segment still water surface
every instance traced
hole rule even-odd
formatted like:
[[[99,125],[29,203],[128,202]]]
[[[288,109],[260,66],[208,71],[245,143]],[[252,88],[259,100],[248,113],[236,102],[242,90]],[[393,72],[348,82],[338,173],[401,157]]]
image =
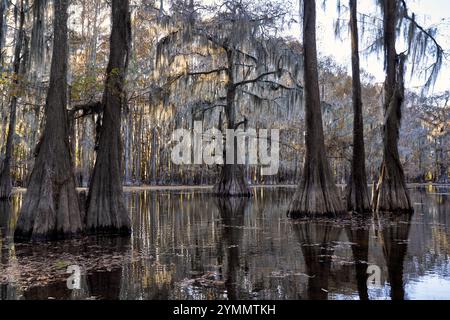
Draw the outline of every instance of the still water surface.
[[[0,272],[0,299],[275,299],[450,299],[450,209],[449,188],[431,188],[410,190],[416,213],[412,216],[383,216],[345,220],[295,221],[286,218],[286,210],[295,188],[254,188],[254,198],[220,200],[208,194],[206,190],[156,191],[140,191],[126,193],[134,230],[131,239],[115,238],[86,238],[74,241],[60,241],[41,245],[14,244],[11,237],[23,194],[17,194],[10,204],[3,203],[0,208],[1,257]],[[69,265],[79,265],[82,271],[79,282],[73,282],[78,289],[68,289],[66,272]],[[367,284],[368,266],[377,281]]]

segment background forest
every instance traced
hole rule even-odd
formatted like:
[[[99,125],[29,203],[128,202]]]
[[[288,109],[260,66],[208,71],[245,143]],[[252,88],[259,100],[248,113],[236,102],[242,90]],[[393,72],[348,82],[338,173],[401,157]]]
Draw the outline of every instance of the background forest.
[[[220,100],[224,95],[224,76],[219,69],[223,67],[226,58],[220,48],[202,44],[200,40],[184,35],[173,37],[176,32],[191,28],[223,28],[225,33],[238,29],[235,24],[246,24],[246,18],[234,20],[230,15],[208,25],[200,21],[201,17],[214,15],[219,7],[191,1],[155,1],[144,0],[131,2],[131,50],[126,86],[127,104],[122,116],[123,162],[124,185],[174,185],[213,184],[217,178],[217,167],[202,165],[175,166],[170,161],[171,134],[175,128],[191,128],[194,120],[202,120],[205,127],[218,126],[221,118]],[[13,137],[12,176],[14,187],[26,186],[35,157],[36,147],[42,133],[45,98],[49,82],[50,62],[53,42],[52,7],[48,0],[2,1],[0,98],[1,112],[1,156],[4,160],[9,120],[11,115],[10,102],[13,95],[17,100],[17,118]],[[69,93],[70,140],[78,187],[87,187],[91,176],[95,158],[96,134],[101,110],[94,104],[101,99],[109,50],[110,18],[110,4],[106,1],[94,0],[70,1],[69,12],[69,66],[68,87]],[[261,176],[257,166],[246,166],[246,178],[253,184],[293,184],[299,181],[304,154],[303,133],[305,129],[302,101],[302,76],[296,76],[298,90],[283,90],[290,80],[276,84],[254,86],[239,93],[237,119],[248,119],[248,126],[255,128],[281,128],[280,145],[280,170],[276,176]],[[445,181],[449,174],[449,91],[424,95],[416,92],[406,92],[399,151],[408,182]],[[348,71],[332,58],[323,56],[319,60],[320,91],[324,114],[323,119],[327,151],[337,183],[345,183],[350,171],[352,142],[352,81]],[[369,182],[377,178],[382,157],[382,84],[376,83],[369,73],[362,72],[362,92],[367,171]],[[293,18],[288,15],[290,4],[263,2],[248,4],[247,13],[256,12],[266,30],[255,38],[255,42],[265,42],[260,45],[282,47],[293,58],[302,54],[302,45],[292,37],[283,37],[283,30],[289,26]],[[23,37],[19,74],[14,73],[14,49],[19,37]],[[377,37],[373,24],[364,35],[368,43]],[[268,57],[260,69],[268,68],[273,61]],[[234,34],[235,42],[247,38],[243,35]],[[376,15],[366,20],[376,24]],[[249,63],[243,55],[238,63]],[[17,32],[23,22],[23,36]],[[242,49],[247,49],[250,44],[240,43]],[[21,21],[21,9],[25,20]]]

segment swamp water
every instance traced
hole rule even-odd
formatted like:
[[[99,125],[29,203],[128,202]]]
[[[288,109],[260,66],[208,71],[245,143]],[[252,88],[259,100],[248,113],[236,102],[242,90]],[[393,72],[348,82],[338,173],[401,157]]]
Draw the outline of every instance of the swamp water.
[[[410,189],[415,212],[412,216],[385,216],[344,220],[292,221],[286,217],[287,207],[296,189],[285,187],[253,188],[254,197],[250,199],[218,199],[208,194],[206,190],[142,190],[126,193],[133,231],[130,239],[101,237],[39,244],[14,244],[11,238],[23,194],[17,193],[10,203],[2,203],[0,207],[0,299],[257,299],[450,299],[450,188],[420,188]],[[81,274],[68,274],[69,265],[79,267]]]

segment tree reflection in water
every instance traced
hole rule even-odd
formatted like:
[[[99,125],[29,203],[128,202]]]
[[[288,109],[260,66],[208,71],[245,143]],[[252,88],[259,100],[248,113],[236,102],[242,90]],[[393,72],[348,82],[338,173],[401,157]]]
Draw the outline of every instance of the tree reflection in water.
[[[402,300],[405,298],[405,294],[403,278],[403,266],[406,254],[408,250],[408,244],[409,232],[411,225],[411,214],[379,214],[377,217],[379,222],[382,226],[381,239],[383,251],[387,266],[391,292],[390,295],[392,300]]]
[[[132,235],[130,240],[119,238],[84,238],[77,240],[39,244],[14,244],[11,237],[20,204],[20,196],[0,205],[1,260],[0,271],[0,299],[45,299],[52,297],[59,299],[328,299],[400,299],[412,297],[433,298],[433,290],[416,292],[419,284],[429,285],[427,278],[449,279],[450,253],[448,246],[450,235],[449,203],[448,196],[437,190],[417,190],[411,193],[416,210],[413,217],[380,215],[374,218],[354,217],[348,220],[290,220],[284,215],[295,190],[288,188],[255,188],[252,199],[218,199],[205,192],[189,190],[171,191],[141,191],[129,193],[127,198],[132,222]],[[90,271],[81,277],[81,290],[69,290],[66,285],[66,269],[69,264],[86,265]],[[381,288],[367,287],[367,266],[374,264],[381,268]]]
[[[332,259],[334,250],[334,242],[338,241],[343,227],[337,227],[335,221],[329,220],[312,220],[293,223],[293,229],[297,237],[300,244],[304,259],[308,276],[309,276],[307,289],[308,299],[317,300],[324,300],[328,298],[328,284],[331,268]]]
[[[18,269],[18,265],[15,257],[13,240],[15,220],[14,214],[16,210],[14,210],[17,206],[17,199],[10,200],[0,200],[0,276],[7,277],[10,281],[7,283],[0,283],[0,300],[13,300],[18,299],[21,295],[21,290],[17,286],[15,282],[15,275],[14,271]]]
[[[244,217],[246,208],[248,204],[248,198],[234,197],[232,198],[218,198],[216,200],[222,222],[221,235],[221,240],[225,247],[226,257],[227,261],[225,274],[226,274],[225,286],[227,291],[227,295],[229,299],[234,300],[239,299],[239,287],[241,280],[239,277],[241,264],[240,261],[240,251],[244,230]]]
[[[368,216],[354,216],[352,219],[350,224],[345,227],[346,234],[349,240],[352,244],[352,250],[355,266],[357,287],[360,300],[367,300],[369,299],[367,283],[368,274],[367,272],[369,256],[369,239],[370,227],[372,223],[371,215]]]
[[[307,273],[309,277],[307,288],[308,299],[317,300],[329,299],[329,282],[330,276],[338,272],[332,268],[336,244],[340,242],[341,232],[344,229],[351,246],[353,261],[355,267],[356,283],[359,299],[364,300],[369,300],[369,291],[367,287],[369,258],[369,236],[373,218],[369,217],[354,216],[351,220],[305,220],[293,223],[293,229],[300,243]],[[387,215],[379,216],[377,220],[381,231],[379,240],[381,244],[386,262],[391,292],[391,299],[405,299],[403,276],[403,266],[408,247],[408,240],[411,215],[401,215]],[[337,285],[341,285],[339,277],[335,277],[338,282]]]

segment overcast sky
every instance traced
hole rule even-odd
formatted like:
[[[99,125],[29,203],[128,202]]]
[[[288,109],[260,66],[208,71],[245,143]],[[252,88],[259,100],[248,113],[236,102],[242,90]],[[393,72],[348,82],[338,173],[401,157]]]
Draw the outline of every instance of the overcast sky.
[[[347,69],[350,73],[350,42],[346,32],[343,35],[343,41],[336,40],[334,34],[334,22],[338,15],[336,8],[337,6],[337,0],[327,0],[325,12],[321,6],[322,0],[318,0],[317,3],[317,37],[319,54],[332,56],[339,62],[347,67]],[[407,0],[409,10],[417,14],[417,20],[425,27],[429,27],[433,25],[439,24],[439,32],[437,39],[446,51],[450,52],[450,0]],[[383,63],[382,56],[378,59],[375,54],[367,58],[361,55],[361,67],[374,75],[377,82],[382,82],[384,79]],[[444,64],[433,92],[438,92],[450,90],[450,61],[444,59]],[[358,11],[364,13],[373,14],[377,9],[375,4],[375,0],[358,0]],[[406,87],[410,89],[415,89],[426,81],[422,78],[415,77],[412,79],[408,76],[406,80]],[[293,24],[286,33],[296,38],[300,39],[300,26],[297,24]],[[298,0],[292,0],[294,9],[298,12]],[[341,0],[342,4],[348,5],[348,0]],[[298,13],[296,13],[294,18],[298,18]],[[398,51],[404,51],[399,46]]]

